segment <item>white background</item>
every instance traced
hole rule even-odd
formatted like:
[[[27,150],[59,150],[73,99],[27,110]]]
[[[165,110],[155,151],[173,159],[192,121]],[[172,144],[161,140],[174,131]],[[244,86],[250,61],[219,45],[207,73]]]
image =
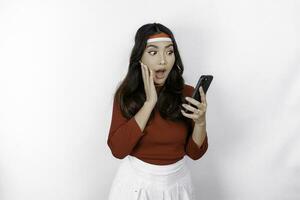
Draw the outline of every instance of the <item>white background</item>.
[[[167,26],[173,31],[185,67],[184,78],[188,84],[195,85],[200,74],[211,74],[215,77],[207,94],[207,129],[209,140],[208,152],[199,161],[188,160],[193,174],[198,199],[217,200],[300,200],[300,91],[300,3],[296,0],[245,0],[159,1],[155,0],[149,1],[134,0],[128,1],[29,1],[1,1],[0,7],[0,200],[93,200],[106,199],[112,180],[121,161],[113,157],[106,143],[111,119],[112,105],[112,98],[117,85],[126,74],[135,33],[140,26],[147,23],[157,22]]]

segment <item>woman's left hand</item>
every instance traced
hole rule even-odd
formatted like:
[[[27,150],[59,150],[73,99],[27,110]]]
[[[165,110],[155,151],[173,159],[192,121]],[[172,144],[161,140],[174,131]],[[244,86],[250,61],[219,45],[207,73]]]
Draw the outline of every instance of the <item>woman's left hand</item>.
[[[186,117],[193,119],[194,123],[195,121],[195,125],[197,124],[202,126],[205,125],[206,125],[206,111],[207,105],[206,96],[203,90],[202,85],[199,89],[200,94],[201,98],[201,102],[198,101],[193,98],[189,97],[186,97],[186,100],[195,106],[194,108],[193,106],[186,104],[182,104],[182,106],[193,113],[189,114],[187,113],[183,110],[181,110],[182,114]]]

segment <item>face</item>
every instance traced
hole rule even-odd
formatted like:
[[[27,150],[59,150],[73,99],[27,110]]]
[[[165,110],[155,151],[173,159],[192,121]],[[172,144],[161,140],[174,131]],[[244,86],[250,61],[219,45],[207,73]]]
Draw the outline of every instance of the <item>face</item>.
[[[147,45],[144,51],[141,59],[142,63],[143,63],[148,66],[148,68],[152,69],[154,73],[154,84],[156,85],[160,85],[160,86],[164,84],[175,62],[175,56],[174,52],[173,43],[169,41],[156,41],[158,42],[153,42],[147,43]]]

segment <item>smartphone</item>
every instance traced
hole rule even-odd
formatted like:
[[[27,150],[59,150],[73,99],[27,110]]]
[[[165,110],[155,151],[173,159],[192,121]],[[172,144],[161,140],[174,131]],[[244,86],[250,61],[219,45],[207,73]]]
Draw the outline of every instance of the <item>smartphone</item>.
[[[193,92],[192,97],[193,98],[198,101],[201,102],[202,102],[201,100],[201,96],[199,90],[199,89],[201,85],[205,94],[206,94],[209,87],[213,79],[213,76],[211,75],[201,75]],[[186,109],[185,108],[185,112],[189,114],[193,113],[192,112]],[[190,105],[194,107],[195,107],[194,105],[189,102],[186,103]]]

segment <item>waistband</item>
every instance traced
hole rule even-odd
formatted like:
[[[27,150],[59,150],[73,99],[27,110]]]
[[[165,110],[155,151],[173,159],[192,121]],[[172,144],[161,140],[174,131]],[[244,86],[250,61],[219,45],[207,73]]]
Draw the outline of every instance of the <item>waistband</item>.
[[[174,163],[166,165],[157,165],[148,163],[141,160],[134,156],[128,155],[127,158],[132,166],[133,167],[138,170],[148,174],[157,175],[169,175],[174,174],[184,168],[185,168],[186,162],[185,157],[184,157],[180,160]]]

